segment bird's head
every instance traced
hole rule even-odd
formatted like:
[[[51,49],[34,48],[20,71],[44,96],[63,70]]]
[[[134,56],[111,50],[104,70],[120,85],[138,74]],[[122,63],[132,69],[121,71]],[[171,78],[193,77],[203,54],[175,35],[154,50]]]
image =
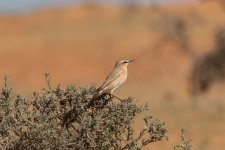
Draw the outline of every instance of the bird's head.
[[[116,66],[115,64],[116,68],[118,66],[123,67],[127,67],[129,63],[134,61],[135,60],[124,59],[120,59],[116,62]]]

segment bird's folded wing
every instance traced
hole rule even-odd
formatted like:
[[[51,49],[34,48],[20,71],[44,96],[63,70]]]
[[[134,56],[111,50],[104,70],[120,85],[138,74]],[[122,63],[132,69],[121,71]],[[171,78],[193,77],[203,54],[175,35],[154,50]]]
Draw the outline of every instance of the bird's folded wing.
[[[106,79],[106,80],[103,84],[99,89],[100,90],[104,89],[106,87],[110,84],[117,79],[118,79],[118,76],[119,78],[122,73],[122,70],[120,69],[114,69],[108,76]]]

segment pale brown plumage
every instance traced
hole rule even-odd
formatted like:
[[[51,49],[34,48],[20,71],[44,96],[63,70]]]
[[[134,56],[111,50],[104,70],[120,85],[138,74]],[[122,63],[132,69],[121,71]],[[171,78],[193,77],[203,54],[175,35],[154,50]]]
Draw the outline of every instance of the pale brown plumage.
[[[97,90],[97,94],[98,96],[104,94],[113,94],[114,91],[118,88],[126,81],[127,77],[127,67],[129,63],[133,61],[134,60],[123,59],[121,59],[117,61],[114,68],[111,73],[107,76],[106,80]]]

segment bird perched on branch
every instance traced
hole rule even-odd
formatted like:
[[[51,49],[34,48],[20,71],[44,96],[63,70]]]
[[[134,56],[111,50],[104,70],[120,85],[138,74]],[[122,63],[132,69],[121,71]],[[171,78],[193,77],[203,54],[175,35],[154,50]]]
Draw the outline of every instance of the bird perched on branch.
[[[96,95],[95,93],[94,98],[98,98],[102,96],[108,95],[112,96],[113,92],[118,88],[126,81],[128,72],[127,69],[128,64],[135,60],[123,59],[119,59],[116,63],[114,68],[111,73],[107,76],[106,80],[96,91]]]

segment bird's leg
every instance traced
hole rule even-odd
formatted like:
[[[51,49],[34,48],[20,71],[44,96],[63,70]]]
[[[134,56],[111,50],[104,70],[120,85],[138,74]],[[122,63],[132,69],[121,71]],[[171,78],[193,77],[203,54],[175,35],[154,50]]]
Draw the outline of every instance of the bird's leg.
[[[123,100],[121,99],[116,96],[112,94],[110,94],[110,96],[115,98],[121,101]]]
[[[110,93],[108,94],[110,99],[112,99],[114,96]]]

